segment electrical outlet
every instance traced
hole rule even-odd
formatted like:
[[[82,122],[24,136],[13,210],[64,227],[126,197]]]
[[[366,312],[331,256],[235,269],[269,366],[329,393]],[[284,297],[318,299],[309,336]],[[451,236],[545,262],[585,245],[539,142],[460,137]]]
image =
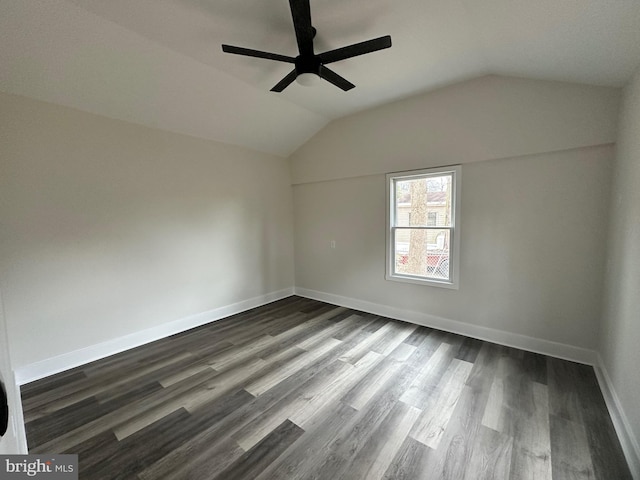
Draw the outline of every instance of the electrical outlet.
[[[330,247],[331,249],[335,249],[336,247],[336,242],[335,240],[331,240],[330,243]]]

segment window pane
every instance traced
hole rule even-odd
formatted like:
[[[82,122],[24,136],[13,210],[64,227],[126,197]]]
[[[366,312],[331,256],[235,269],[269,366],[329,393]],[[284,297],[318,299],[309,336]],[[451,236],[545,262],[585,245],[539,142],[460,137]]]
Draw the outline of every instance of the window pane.
[[[399,180],[395,182],[395,226],[451,226],[451,210],[452,205],[451,194],[452,174],[445,175],[429,176],[412,179]]]
[[[451,241],[449,229],[396,229],[394,237],[395,261],[395,273],[444,280],[450,280],[449,256]]]

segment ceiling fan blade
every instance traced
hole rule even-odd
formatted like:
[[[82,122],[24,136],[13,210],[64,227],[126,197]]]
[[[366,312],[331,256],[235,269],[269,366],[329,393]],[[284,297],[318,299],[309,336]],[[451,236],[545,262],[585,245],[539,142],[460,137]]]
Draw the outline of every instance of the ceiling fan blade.
[[[313,55],[313,44],[314,30],[311,23],[310,5],[309,0],[289,0],[293,21],[298,47],[300,54],[304,56]]]
[[[326,64],[365,54],[383,49],[391,47],[391,36],[385,36],[336,49],[319,54],[318,57],[324,65]]]
[[[347,80],[323,65],[321,65],[319,71],[319,76],[345,91],[348,91],[356,86]]]
[[[278,61],[290,63],[295,63],[295,58],[278,54],[256,50],[239,47],[228,45],[223,44],[222,47],[223,52],[228,53],[240,55],[260,58]]]
[[[297,77],[297,73],[295,69],[294,69],[272,88],[271,91],[276,92],[281,92],[294,81]]]

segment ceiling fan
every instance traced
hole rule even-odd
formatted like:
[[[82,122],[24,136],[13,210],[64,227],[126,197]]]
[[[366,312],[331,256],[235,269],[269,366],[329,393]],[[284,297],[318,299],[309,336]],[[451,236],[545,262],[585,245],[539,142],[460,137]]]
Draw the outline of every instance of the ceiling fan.
[[[312,26],[309,0],[289,0],[299,52],[297,57],[293,57],[267,52],[240,47],[223,44],[222,48],[223,52],[272,60],[294,64],[295,68],[270,90],[276,92],[281,92],[297,78],[302,78],[315,75],[329,82],[345,91],[352,89],[355,85],[328,68],[326,64],[342,60],[391,47],[391,39],[389,35],[354,44],[319,54],[314,54],[313,41],[317,30]]]

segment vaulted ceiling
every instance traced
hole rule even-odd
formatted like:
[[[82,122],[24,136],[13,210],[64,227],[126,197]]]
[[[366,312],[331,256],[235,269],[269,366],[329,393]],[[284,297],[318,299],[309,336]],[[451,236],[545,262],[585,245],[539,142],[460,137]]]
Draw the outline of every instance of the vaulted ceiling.
[[[325,82],[309,88],[294,83],[281,94],[268,91],[292,68],[287,64],[222,53],[220,45],[224,43],[297,56],[296,44],[288,0],[1,0],[0,5],[0,91],[32,97],[131,122],[243,146],[286,157],[331,120],[364,109],[485,74],[498,74],[608,86],[623,86],[640,62],[640,4],[639,0],[405,0],[311,0],[312,21],[318,32],[315,42],[316,53],[388,34],[392,36],[393,48],[331,64],[333,69],[357,86],[347,93]]]

